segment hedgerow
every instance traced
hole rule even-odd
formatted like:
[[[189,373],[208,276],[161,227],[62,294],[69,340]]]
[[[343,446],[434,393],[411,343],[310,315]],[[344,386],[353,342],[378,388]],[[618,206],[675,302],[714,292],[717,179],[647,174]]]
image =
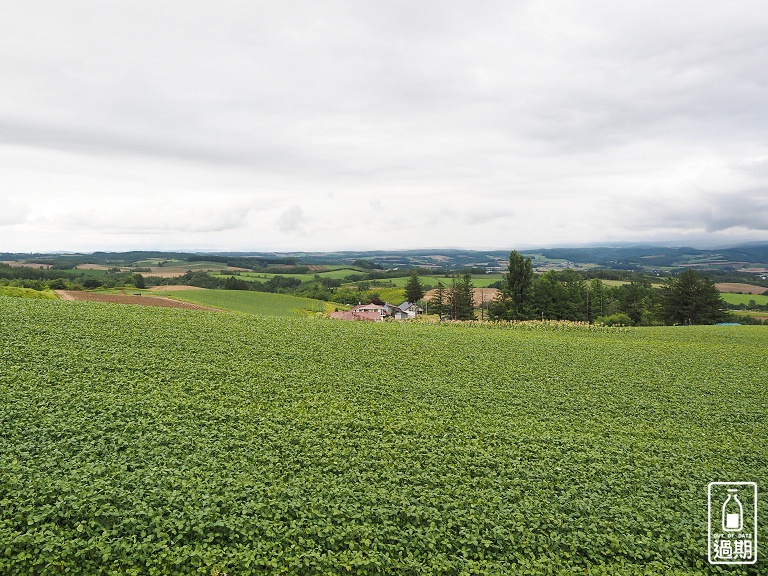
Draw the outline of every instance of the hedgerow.
[[[694,327],[609,330],[428,325],[416,323],[354,323],[143,308],[86,302],[38,301],[0,297],[0,573],[11,574],[710,574],[759,574],[762,566],[725,571],[706,564],[706,489],[709,481],[756,481],[762,489],[768,473],[766,332],[759,327]],[[759,532],[766,534],[765,514],[759,518]]]

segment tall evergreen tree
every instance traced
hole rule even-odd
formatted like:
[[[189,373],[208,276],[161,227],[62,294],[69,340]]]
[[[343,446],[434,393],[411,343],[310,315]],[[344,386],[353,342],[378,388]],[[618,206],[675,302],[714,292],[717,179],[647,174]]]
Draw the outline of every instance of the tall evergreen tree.
[[[569,313],[570,309],[568,289],[561,283],[557,271],[551,270],[538,277],[535,282],[532,297],[533,302],[531,308],[533,309],[536,319],[557,320],[569,319]]]
[[[406,300],[411,303],[415,303],[424,297],[424,290],[417,273],[414,269],[405,287],[406,296]]]
[[[448,307],[445,288],[442,282],[438,282],[435,294],[432,297],[429,302],[429,312],[431,313],[438,314],[440,318],[448,313]]]
[[[598,317],[604,315],[605,305],[605,288],[602,281],[596,277],[590,283],[588,287],[588,297],[589,303],[588,307],[589,315],[588,321],[592,322]]]
[[[655,297],[654,290],[648,281],[638,280],[633,280],[629,283],[616,288],[615,293],[618,297],[619,305],[621,310],[630,317],[635,324],[640,324],[648,320],[653,310]]]
[[[510,296],[506,290],[499,290],[493,300],[488,303],[488,311],[489,319],[498,321],[503,320],[508,321],[515,320],[516,316],[513,311],[513,308]]]
[[[509,258],[508,271],[505,277],[505,285],[504,290],[509,297],[509,304],[512,313],[507,315],[517,319],[525,319],[530,317],[530,310],[533,281],[533,275],[532,262],[530,257],[525,257],[517,251],[511,251]]]
[[[452,319],[459,320],[475,320],[473,289],[471,274],[466,273],[457,281],[455,278],[452,282],[449,296],[450,314]]]
[[[587,286],[585,281],[573,269],[566,269],[558,275],[560,281],[565,289],[567,296],[567,300],[565,304],[566,310],[564,319],[575,321],[583,321],[587,320],[588,313],[587,306]]]
[[[664,322],[668,324],[713,324],[727,319],[728,315],[726,311],[727,306],[714,284],[707,278],[692,270],[686,270],[676,278],[669,281],[667,285],[663,288],[664,292],[662,303],[662,314]]]

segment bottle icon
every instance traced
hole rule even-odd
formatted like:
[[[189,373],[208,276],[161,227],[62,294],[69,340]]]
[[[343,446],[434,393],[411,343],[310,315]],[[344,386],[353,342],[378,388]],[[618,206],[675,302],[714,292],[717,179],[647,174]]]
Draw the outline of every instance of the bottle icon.
[[[743,507],[737,496],[738,489],[727,489],[728,496],[723,505],[722,510],[722,530],[729,532],[735,532],[743,530]]]

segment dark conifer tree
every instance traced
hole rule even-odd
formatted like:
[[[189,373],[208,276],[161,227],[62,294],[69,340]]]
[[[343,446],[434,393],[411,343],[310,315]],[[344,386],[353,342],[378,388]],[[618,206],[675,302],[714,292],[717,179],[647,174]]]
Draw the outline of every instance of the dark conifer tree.
[[[441,318],[448,313],[448,308],[445,288],[442,282],[438,282],[435,294],[432,297],[429,302],[429,313],[438,314]]]
[[[411,303],[415,303],[424,297],[424,290],[417,273],[414,269],[405,287],[406,296],[406,300]]]
[[[453,279],[449,297],[451,318],[457,320],[475,320],[474,306],[473,289],[471,274],[464,274],[459,280]]]
[[[531,317],[531,302],[533,287],[533,273],[531,257],[525,257],[517,251],[510,251],[508,271],[505,276],[504,297],[499,300],[505,303],[506,310],[504,314],[504,319],[527,319]]]
[[[728,316],[726,311],[727,306],[716,287],[709,279],[692,270],[686,270],[676,278],[671,280],[663,289],[662,314],[664,322],[668,324],[712,324],[726,320]]]

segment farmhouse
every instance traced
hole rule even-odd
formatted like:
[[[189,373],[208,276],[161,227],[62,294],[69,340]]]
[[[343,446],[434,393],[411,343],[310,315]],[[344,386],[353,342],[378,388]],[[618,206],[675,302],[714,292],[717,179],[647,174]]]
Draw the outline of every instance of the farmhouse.
[[[354,307],[348,311],[333,312],[328,316],[336,319],[356,321],[382,321],[388,316],[383,305],[368,304],[366,305],[359,305]]]
[[[372,304],[360,304],[352,309],[359,313],[373,313],[378,314],[382,316],[386,315],[385,307],[380,305]]]
[[[380,321],[387,319],[403,320],[416,318],[418,314],[422,314],[423,310],[420,306],[407,302],[405,302],[398,306],[394,306],[388,303],[384,305],[369,304],[356,306],[348,311],[334,312],[328,315],[331,318],[345,320]]]
[[[418,314],[422,314],[424,311],[421,307],[414,303],[404,302],[395,308],[393,314],[394,318],[398,320],[407,319],[415,319]]]

